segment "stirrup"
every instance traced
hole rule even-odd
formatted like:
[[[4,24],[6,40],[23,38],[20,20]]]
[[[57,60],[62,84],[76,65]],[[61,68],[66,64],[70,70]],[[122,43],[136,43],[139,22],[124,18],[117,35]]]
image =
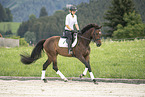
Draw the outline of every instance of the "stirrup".
[[[73,51],[71,50],[68,51],[69,54],[73,54]]]

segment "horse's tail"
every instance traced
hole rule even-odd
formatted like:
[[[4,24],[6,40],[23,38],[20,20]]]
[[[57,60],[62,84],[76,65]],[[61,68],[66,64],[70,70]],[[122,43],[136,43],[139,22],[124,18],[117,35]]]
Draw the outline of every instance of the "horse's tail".
[[[39,41],[33,50],[31,54],[32,55],[24,55],[20,54],[21,58],[21,61],[22,63],[27,65],[33,63],[34,62],[41,57],[41,52],[43,49],[43,45],[45,41],[46,40],[42,40],[40,41]]]

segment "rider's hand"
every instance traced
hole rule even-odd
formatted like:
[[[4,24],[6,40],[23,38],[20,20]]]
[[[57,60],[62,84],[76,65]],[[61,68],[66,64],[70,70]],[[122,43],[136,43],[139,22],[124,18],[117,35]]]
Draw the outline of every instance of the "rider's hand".
[[[73,33],[77,33],[77,31],[73,30],[70,31]]]
[[[81,33],[81,30],[77,30],[78,33]]]

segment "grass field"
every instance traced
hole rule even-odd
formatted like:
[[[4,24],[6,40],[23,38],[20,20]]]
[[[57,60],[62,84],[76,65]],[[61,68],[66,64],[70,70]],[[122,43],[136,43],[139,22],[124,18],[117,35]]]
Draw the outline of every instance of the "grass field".
[[[98,48],[94,43],[91,43],[91,48],[90,61],[93,73],[96,78],[119,78],[138,79],[145,79],[145,40],[136,40],[134,41],[111,42],[103,42],[101,47]],[[33,64],[28,66],[29,65],[24,65],[20,62],[20,58],[19,54],[25,52],[31,53],[33,47],[18,47],[14,48],[0,48],[0,76],[35,76],[39,77],[41,76],[42,66],[45,61],[46,61],[47,57],[45,53],[44,53],[42,58],[37,61]],[[58,57],[58,66],[60,71],[67,77],[77,77],[84,71],[85,67],[82,63],[75,58],[70,58],[59,56]],[[58,76],[54,70],[52,69],[52,65],[50,65],[47,69],[46,73],[46,77],[58,77]],[[88,73],[86,77],[89,77],[89,73]]]
[[[10,29],[12,32],[12,33],[16,33],[21,23],[15,22],[0,22],[0,30],[5,32]]]

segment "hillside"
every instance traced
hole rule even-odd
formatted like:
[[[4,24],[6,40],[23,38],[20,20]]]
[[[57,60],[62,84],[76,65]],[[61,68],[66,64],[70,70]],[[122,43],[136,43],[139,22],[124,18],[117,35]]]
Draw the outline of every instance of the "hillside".
[[[19,27],[21,23],[13,22],[0,22],[0,31],[5,32],[11,30],[13,34],[16,34],[17,30]],[[4,34],[3,32],[2,34]]]
[[[49,16],[53,14],[56,10],[60,10],[64,8],[68,4],[70,4],[77,5],[83,2],[85,2],[90,3],[88,2],[93,0],[0,0],[0,3],[6,8],[10,8],[11,11],[13,15],[13,21],[16,22],[20,22],[28,20],[29,16],[29,15],[34,14],[38,19],[40,11],[40,10],[43,6],[45,7],[47,11]],[[141,15],[143,21],[145,24],[145,0],[133,0],[136,7],[136,9]],[[105,12],[104,10],[106,10],[106,6],[109,6],[111,2],[111,0],[96,0],[94,1],[98,1],[99,5],[97,6],[102,6],[102,9],[101,10]],[[103,1],[107,3],[104,5]]]
[[[48,15],[51,15],[57,10],[63,9],[68,4],[78,5],[79,4],[82,2],[89,2],[89,0],[0,0],[0,3],[6,8],[10,8],[11,11],[13,15],[13,21],[16,22],[20,22],[28,20],[29,16],[29,15],[34,14],[35,14],[37,18],[39,17],[40,9],[44,6],[46,9],[48,13]]]

